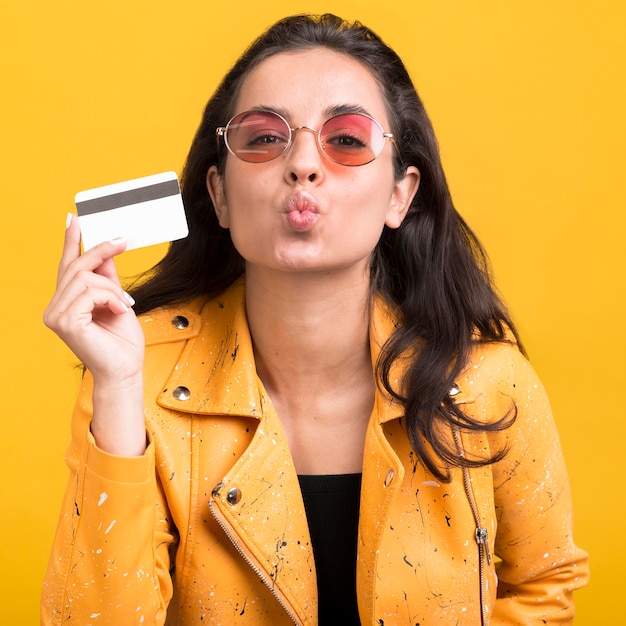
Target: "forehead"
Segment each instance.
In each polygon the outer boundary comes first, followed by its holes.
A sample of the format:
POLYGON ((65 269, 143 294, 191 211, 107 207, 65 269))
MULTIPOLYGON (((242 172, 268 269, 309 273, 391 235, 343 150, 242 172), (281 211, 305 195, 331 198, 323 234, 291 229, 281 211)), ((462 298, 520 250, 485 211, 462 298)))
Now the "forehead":
POLYGON ((236 113, 258 107, 270 107, 285 111, 291 117, 290 122, 299 124, 312 123, 313 118, 322 118, 332 109, 344 105, 360 107, 385 126, 387 122, 387 111, 382 91, 372 72, 363 64, 350 56, 324 48, 312 48, 304 51, 278 53, 266 59, 253 69, 243 82, 236 103, 236 113))

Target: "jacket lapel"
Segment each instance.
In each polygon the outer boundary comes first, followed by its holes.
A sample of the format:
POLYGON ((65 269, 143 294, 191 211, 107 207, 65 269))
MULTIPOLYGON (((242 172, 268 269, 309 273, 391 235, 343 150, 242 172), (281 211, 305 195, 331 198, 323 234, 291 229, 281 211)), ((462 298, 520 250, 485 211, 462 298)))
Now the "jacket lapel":
POLYGON ((189 339, 175 368, 157 399, 158 405, 172 410, 201 415, 236 415, 259 418, 261 414, 261 390, 255 367, 252 346, 247 323, 244 300, 244 285, 241 279, 221 296, 206 303, 201 312, 202 323, 197 335, 189 339))

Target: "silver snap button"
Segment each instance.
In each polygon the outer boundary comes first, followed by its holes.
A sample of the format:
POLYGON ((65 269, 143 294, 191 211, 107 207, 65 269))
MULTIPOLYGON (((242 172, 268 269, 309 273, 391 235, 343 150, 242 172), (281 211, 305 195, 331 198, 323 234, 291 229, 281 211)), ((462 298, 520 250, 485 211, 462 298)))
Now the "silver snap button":
POLYGON ((384 487, 388 487, 394 479, 395 473, 393 469, 390 469, 387 473, 384 480, 384 487))
POLYGON ((172 391, 173 395, 177 400, 182 401, 188 400, 190 397, 190 391, 187 387, 183 386, 178 386, 172 391))
POLYGON ((240 489, 235 487, 230 489, 229 490, 226 497, 226 501, 231 505, 236 505, 241 499, 242 494, 240 489))
POLYGON ((179 315, 174 317, 171 321, 172 324, 175 328, 180 329, 186 329, 189 325, 189 319, 183 316, 179 315))

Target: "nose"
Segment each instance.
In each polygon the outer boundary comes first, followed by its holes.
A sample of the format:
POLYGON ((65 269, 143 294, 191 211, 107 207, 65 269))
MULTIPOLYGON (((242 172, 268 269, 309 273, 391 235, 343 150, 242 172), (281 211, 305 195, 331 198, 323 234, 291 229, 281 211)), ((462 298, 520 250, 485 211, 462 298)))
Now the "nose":
POLYGON ((287 174, 292 182, 303 182, 307 180, 311 182, 318 181, 321 175, 321 161, 322 157, 318 140, 318 131, 308 126, 301 126, 296 128, 291 129, 292 137, 292 141, 287 153, 288 164, 287 169, 287 174), (312 134, 304 133, 302 138, 300 131, 307 131, 312 134))

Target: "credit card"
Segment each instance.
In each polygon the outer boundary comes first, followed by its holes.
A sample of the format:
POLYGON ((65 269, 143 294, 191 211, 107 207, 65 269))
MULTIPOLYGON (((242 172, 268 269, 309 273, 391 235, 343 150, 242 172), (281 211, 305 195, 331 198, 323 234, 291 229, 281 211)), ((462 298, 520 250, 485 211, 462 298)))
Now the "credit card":
POLYGON ((188 227, 176 172, 171 171, 78 192, 74 198, 79 219, 83 247, 85 251, 102 242, 122 236, 127 242, 127 250, 168 242, 183 238, 188 235, 188 227))

